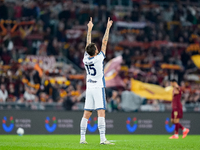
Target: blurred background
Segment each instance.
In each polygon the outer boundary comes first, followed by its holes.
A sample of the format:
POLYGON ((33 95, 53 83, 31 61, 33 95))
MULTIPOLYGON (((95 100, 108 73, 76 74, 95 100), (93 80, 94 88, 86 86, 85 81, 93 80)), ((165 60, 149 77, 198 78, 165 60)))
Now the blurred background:
POLYGON ((107 48, 105 63, 106 92, 108 107, 108 112, 171 111, 171 106, 170 98, 155 96, 160 93, 153 93, 147 90, 147 95, 139 94, 143 89, 134 89, 138 84, 145 87, 146 83, 150 83, 153 88, 156 85, 168 92, 165 88, 169 86, 169 79, 176 79, 183 90, 182 101, 184 111, 191 112, 196 112, 200 111, 200 54, 200 48, 199 44, 200 40, 200 2, 196 0, 86 0, 1 0, 0 5, 0 110, 83 110, 85 98, 85 91, 86 87, 85 78, 86 73, 82 61, 85 49, 87 29, 87 25, 89 17, 93 17, 94 26, 92 33, 92 42, 96 43, 99 50, 100 50, 102 38, 106 28, 107 18, 110 17, 114 22, 111 31, 107 48), (149 93, 154 96, 148 96, 149 93))

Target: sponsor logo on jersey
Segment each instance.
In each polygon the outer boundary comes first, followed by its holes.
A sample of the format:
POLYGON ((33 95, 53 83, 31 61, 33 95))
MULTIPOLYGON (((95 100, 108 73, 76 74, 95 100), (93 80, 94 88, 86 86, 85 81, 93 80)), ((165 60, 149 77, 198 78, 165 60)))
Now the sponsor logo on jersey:
POLYGON ((129 116, 126 121, 126 127, 128 131, 132 133, 133 132, 136 130, 138 125, 137 124, 137 118, 135 117, 132 119, 134 123, 132 127, 130 124, 131 123, 131 119, 129 116))
POLYGON ((97 122, 97 117, 94 117, 93 120, 94 122, 94 124, 95 125, 91 126, 91 118, 89 118, 88 122, 88 126, 87 127, 90 132, 95 132, 96 131, 98 127, 97 122))
POLYGON ((53 123, 53 124, 51 127, 49 124, 50 119, 47 115, 45 122, 45 127, 48 132, 54 132, 57 126, 57 124, 56 117, 52 117, 53 123))
POLYGON ((11 115, 9 119, 10 121, 10 125, 8 126, 6 125, 7 119, 7 118, 5 115, 2 121, 2 126, 4 130, 5 131, 7 132, 11 132, 13 130, 14 126, 14 121, 12 116, 11 115))
POLYGON ((174 131, 175 127, 174 123, 170 128, 169 123, 170 119, 168 118, 166 118, 165 123, 165 127, 166 131, 170 133, 174 131))
POLYGON ((98 81, 94 81, 90 79, 86 82, 95 83, 98 81))

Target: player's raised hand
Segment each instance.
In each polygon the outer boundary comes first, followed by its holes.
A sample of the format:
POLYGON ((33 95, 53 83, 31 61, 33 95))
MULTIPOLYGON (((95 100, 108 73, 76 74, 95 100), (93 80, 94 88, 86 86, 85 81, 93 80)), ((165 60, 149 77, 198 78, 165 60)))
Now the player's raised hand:
POLYGON ((87 23, 88 29, 92 29, 93 28, 92 17, 90 17, 90 20, 88 24, 87 23))
POLYGON ((111 18, 110 17, 108 19, 107 26, 109 29, 112 25, 113 21, 109 19, 111 18))

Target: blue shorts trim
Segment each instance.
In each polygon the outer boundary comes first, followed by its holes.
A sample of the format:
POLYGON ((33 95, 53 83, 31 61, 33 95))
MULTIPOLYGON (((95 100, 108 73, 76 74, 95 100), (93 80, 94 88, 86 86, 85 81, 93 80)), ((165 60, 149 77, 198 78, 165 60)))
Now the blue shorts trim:
POLYGON ((93 111, 95 109, 85 109, 83 110, 89 111, 93 111))
POLYGON ((98 108, 95 110, 107 110, 104 108, 98 108))
POLYGON ((105 105, 106 101, 105 92, 105 88, 102 88, 103 103, 104 109, 105 111, 106 109, 106 103, 105 105))

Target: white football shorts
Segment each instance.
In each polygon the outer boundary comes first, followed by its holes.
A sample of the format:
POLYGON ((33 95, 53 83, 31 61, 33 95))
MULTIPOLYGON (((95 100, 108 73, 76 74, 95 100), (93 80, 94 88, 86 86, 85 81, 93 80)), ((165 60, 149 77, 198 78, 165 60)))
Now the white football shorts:
POLYGON ((86 89, 86 94, 85 105, 84 110, 86 110, 90 111, 103 109, 106 110, 106 101, 105 88, 97 87, 95 88, 90 88, 86 89))

